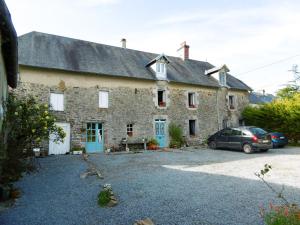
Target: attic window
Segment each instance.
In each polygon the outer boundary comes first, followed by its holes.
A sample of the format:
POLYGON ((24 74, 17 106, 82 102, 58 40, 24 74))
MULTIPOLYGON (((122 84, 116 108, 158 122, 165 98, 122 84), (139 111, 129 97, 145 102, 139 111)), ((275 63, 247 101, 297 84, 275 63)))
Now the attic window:
POLYGON ((225 86, 226 86, 226 72, 222 71, 220 71, 219 74, 219 81, 220 85, 225 86))

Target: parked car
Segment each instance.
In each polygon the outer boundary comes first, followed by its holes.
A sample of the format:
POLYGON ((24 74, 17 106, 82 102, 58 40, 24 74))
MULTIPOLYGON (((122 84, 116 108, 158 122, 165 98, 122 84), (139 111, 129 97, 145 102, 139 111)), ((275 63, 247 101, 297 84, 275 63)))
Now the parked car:
POLYGON ((229 149, 242 150, 246 153, 251 153, 256 150, 264 152, 268 151, 272 146, 271 135, 264 130, 260 128, 252 126, 242 126, 244 127, 230 128, 226 128, 217 132, 208 138, 208 144, 210 148, 215 149, 220 148, 229 149))
POLYGON ((273 148, 282 147, 283 147, 288 144, 288 138, 283 135, 285 134, 278 132, 271 132, 270 135, 271 135, 273 148))

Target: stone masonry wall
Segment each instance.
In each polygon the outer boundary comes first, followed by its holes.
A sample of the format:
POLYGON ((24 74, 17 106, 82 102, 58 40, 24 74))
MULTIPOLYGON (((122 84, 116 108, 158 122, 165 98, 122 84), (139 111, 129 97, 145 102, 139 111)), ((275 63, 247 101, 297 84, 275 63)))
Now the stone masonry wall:
POLYGON ((237 97, 238 108, 233 111, 228 110, 226 99, 227 90, 216 91, 218 89, 190 86, 192 87, 186 87, 166 82, 153 82, 153 88, 147 88, 121 87, 101 87, 97 85, 90 87, 76 87, 68 86, 67 82, 62 81, 55 85, 48 86, 48 85, 33 83, 21 82, 16 91, 18 94, 30 93, 34 95, 43 103, 49 103, 50 93, 64 93, 64 112, 55 112, 59 122, 68 122, 71 126, 71 147, 85 141, 84 137, 81 133, 81 130, 86 127, 86 122, 99 122, 103 123, 104 133, 104 143, 106 148, 120 144, 122 138, 126 138, 126 125, 132 123, 133 125, 133 136, 130 138, 132 142, 139 141, 143 138, 155 137, 154 122, 155 119, 166 119, 167 125, 171 122, 178 124, 183 128, 184 134, 191 145, 199 144, 211 134, 217 131, 221 126, 223 118, 229 118, 232 124, 237 123, 240 117, 240 111, 247 103, 247 92, 236 91, 232 91, 237 97), (106 110, 98 107, 99 98, 98 93, 102 90, 109 91, 109 106, 106 110), (157 106, 157 89, 164 89, 167 93, 167 102, 166 107, 161 108, 157 106), (187 107, 187 98, 189 92, 194 92, 196 95, 196 108, 191 109, 187 107), (189 136, 189 119, 196 119, 196 135, 192 137, 189 136), (220 111, 218 116, 217 109, 218 104, 220 111))

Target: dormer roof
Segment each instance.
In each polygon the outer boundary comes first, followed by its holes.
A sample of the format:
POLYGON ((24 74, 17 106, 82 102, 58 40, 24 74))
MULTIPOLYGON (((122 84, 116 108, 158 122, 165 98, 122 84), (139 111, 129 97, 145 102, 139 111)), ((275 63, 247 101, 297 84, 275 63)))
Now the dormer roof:
POLYGON ((230 71, 228 67, 227 68, 226 64, 223 65, 218 67, 214 67, 210 69, 206 70, 205 71, 205 75, 210 75, 220 71, 221 70, 225 70, 225 72, 229 72, 230 71))
POLYGON ((169 62, 170 64, 170 61, 166 55, 165 56, 163 52, 162 54, 159 55, 149 62, 146 66, 147 67, 152 65, 158 61, 166 61, 164 62, 168 64, 169 62))

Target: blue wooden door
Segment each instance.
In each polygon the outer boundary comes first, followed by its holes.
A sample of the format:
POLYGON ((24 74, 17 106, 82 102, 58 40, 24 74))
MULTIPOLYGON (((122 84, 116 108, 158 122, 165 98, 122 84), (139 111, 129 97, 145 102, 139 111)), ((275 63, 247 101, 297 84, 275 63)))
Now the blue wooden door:
POLYGON ((159 145, 159 147, 166 147, 166 125, 165 127, 166 121, 164 120, 155 120, 155 128, 156 140, 158 141, 159 145))
POLYGON ((91 153, 102 152, 103 150, 103 141, 104 143, 103 136, 103 127, 101 123, 87 123, 86 136, 86 149, 87 153, 91 153))

